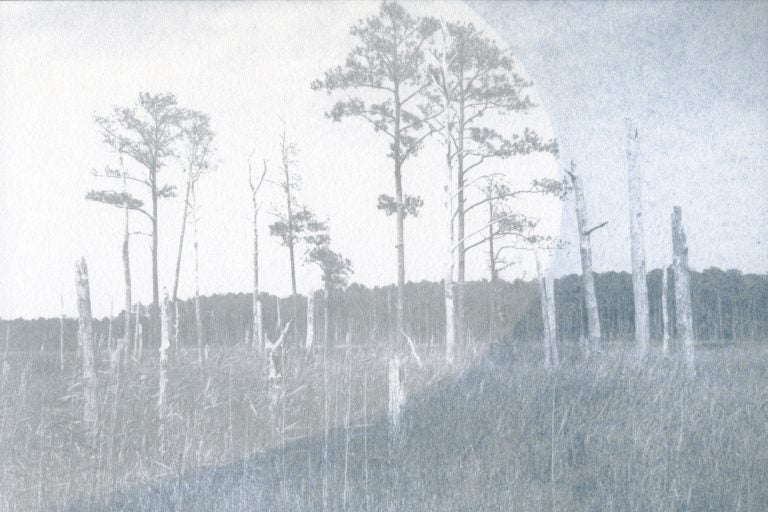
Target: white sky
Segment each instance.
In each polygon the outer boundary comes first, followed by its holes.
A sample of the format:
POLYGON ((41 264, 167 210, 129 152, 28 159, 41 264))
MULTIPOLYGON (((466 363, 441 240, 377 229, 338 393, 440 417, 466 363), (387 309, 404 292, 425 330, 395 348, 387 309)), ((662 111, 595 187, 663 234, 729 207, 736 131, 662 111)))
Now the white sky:
MULTIPOLYGON (((74 260, 82 255, 88 260, 95 316, 108 314, 111 299, 117 312, 122 302, 121 211, 82 199, 88 189, 117 186, 92 177, 89 170, 117 163, 101 142, 92 115, 109 113, 112 105, 133 105, 140 91, 175 93, 181 105, 211 114, 220 167, 199 185, 202 294, 248 291, 251 281, 251 214, 246 159, 254 147, 256 163, 267 157, 276 171, 281 117, 287 119, 289 137, 297 143, 304 190, 298 197, 329 221, 335 248, 353 261, 356 281, 370 285, 391 283, 395 280, 394 219, 375 209, 378 194, 393 193, 394 185, 386 143, 361 122, 333 123, 323 116, 334 100, 308 86, 328 68, 342 63, 350 46, 349 27, 358 19, 377 11, 378 3, 359 2, 121 3, 0 3, 0 293, 0 318, 58 316, 62 289, 66 314, 74 314, 74 260)), ((408 280, 441 278, 442 152, 435 141, 405 168, 405 191, 425 198, 423 216, 406 220, 406 271, 408 280)), ((261 214, 262 287, 271 293, 289 293, 287 253, 267 232, 272 216, 261 214)), ((181 213, 178 199, 161 205, 160 286, 171 287, 181 213)), ((149 245, 145 239, 133 237, 132 250, 134 297, 146 303, 151 296, 149 245)), ((532 174, 557 178, 557 162, 549 156, 532 156, 499 166, 526 181, 532 174)), ((485 22, 464 3, 428 3, 428 13, 470 21, 486 29, 485 22)), ((561 206, 555 200, 537 205, 545 232, 559 231, 561 206)), ((541 108, 525 121, 546 137, 554 136, 546 113, 541 108)), ((486 257, 479 247, 469 261, 469 278, 486 277, 486 257)), ((304 265, 298 275, 300 292, 320 285, 316 269, 304 265)), ((191 294, 191 246, 186 245, 180 296, 191 294)), ((163 173, 169 182, 180 184, 180 164, 171 164, 163 173)), ((414 13, 427 13, 424 5, 405 4, 414 13)), ((519 120, 499 128, 509 131, 520 125, 519 120)), ((137 214, 132 219, 137 230, 143 221, 137 214)), ((483 219, 469 220, 468 232, 483 219)), ((529 261, 519 268, 530 272, 529 261)))

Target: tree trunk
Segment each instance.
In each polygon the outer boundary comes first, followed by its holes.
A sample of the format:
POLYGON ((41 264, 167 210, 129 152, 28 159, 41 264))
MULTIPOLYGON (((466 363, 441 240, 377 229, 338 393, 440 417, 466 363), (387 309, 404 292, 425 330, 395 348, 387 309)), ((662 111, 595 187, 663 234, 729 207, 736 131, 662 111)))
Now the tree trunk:
POLYGON ((203 339, 202 319, 201 314, 199 283, 199 261, 198 238, 198 231, 197 227, 198 219, 196 211, 196 197, 193 183, 192 188, 192 209, 193 231, 194 267, 195 291, 195 321, 198 350, 198 358, 201 368, 205 355, 205 343, 203 339))
POLYGON ((143 347, 143 329, 141 321, 141 303, 136 304, 136 317, 134 333, 134 357, 140 361, 142 353, 143 347))
POLYGON ((465 345, 466 327, 466 295, 465 291, 466 259, 465 230, 465 200, 464 189, 465 185, 464 166, 464 144, 463 139, 465 127, 465 97, 461 94, 459 108, 459 116, 457 132, 457 219, 457 238, 459 242, 457 249, 458 260, 457 265, 456 309, 457 341, 460 345, 465 345))
POLYGON ((536 268, 538 279, 541 313, 542 317, 543 339, 544 361, 544 367, 549 370, 552 366, 552 357, 551 342, 552 338, 551 329, 551 324, 549 320, 550 311, 548 304, 548 293, 545 275, 543 274, 538 253, 536 255, 536 268))
POLYGON ((156 164, 153 164, 150 171, 151 188, 152 196, 152 242, 151 246, 152 258, 152 280, 153 302, 150 310, 151 322, 150 334, 153 341, 158 339, 159 331, 159 285, 158 262, 158 241, 159 237, 158 228, 158 200, 156 164))
POLYGON ((175 270, 175 276, 171 301, 174 309, 174 320, 173 345, 178 349, 179 341, 178 324, 179 326, 177 301, 178 299, 178 288, 180 276, 180 271, 183 249, 187 221, 189 209, 190 194, 192 186, 192 178, 193 174, 191 166, 188 170, 188 176, 185 195, 181 227, 178 246, 175 270))
POLYGON ((95 361, 93 331, 88 271, 85 259, 81 258, 76 264, 76 286, 79 318, 78 343, 83 369, 84 391, 84 405, 83 420, 92 436, 97 432, 97 401, 96 394, 98 386, 95 361))
POLYGON ((305 347, 307 352, 310 352, 312 349, 314 338, 314 298, 315 294, 313 290, 308 291, 307 304, 307 323, 306 328, 305 347))
MULTIPOLYGON (((122 248, 122 255, 124 271, 125 301, 125 313, 124 334, 120 348, 121 354, 127 355, 127 351, 126 347, 132 338, 131 333, 132 291, 131 278, 129 240, 130 235, 129 228, 130 210, 126 205, 124 212, 125 217, 124 228, 124 236, 122 248)), ((120 157, 120 162, 123 179, 123 192, 127 194, 127 175, 123 167, 123 158, 121 152, 120 157)))
POLYGON ((496 288, 498 273, 496 265, 495 242, 495 238, 493 228, 493 223, 495 212, 491 188, 487 193, 488 205, 489 221, 488 231, 489 271, 490 269, 489 312, 489 342, 493 342, 496 337, 495 330, 496 296, 496 288))
POLYGON ((259 296, 259 256, 258 233, 258 204, 254 192, 253 198, 253 294, 252 299, 253 321, 253 342, 258 353, 262 354, 263 348, 263 332, 261 320, 261 310, 259 296))
POLYGON ((404 340, 403 334, 405 327, 405 312, 404 307, 405 300, 404 296, 405 276, 404 243, 404 222, 405 214, 403 202, 403 195, 401 174, 399 164, 395 173, 396 187, 397 215, 396 222, 397 276, 396 311, 396 331, 395 335, 396 343, 396 351, 400 349, 404 340))
POLYGON ((288 158, 288 147, 286 146, 285 133, 283 133, 282 145, 283 161, 283 167, 285 183, 284 191, 286 195, 286 205, 288 229, 288 243, 290 263, 291 283, 291 287, 292 293, 291 300, 293 331, 292 338, 294 341, 298 339, 298 315, 296 274, 295 263, 295 250, 293 208, 291 193, 291 179, 288 158))
POLYGON ((637 150, 638 134, 637 129, 631 120, 628 120, 627 156, 628 162, 630 213, 630 228, 633 280, 635 338, 640 354, 644 355, 648 352, 649 340, 649 313, 646 274, 645 268, 642 195, 642 175, 637 165, 637 150))
POLYGON ((324 343, 326 347, 329 346, 330 342, 329 335, 330 337, 330 287, 326 285, 324 292, 325 303, 324 306, 323 333, 324 343))
POLYGON ((159 380, 158 403, 158 408, 161 425, 166 413, 166 392, 168 381, 167 371, 168 363, 168 350, 170 347, 170 326, 169 299, 166 291, 161 306, 161 339, 159 351, 159 380))
POLYGON ((389 395, 388 406, 390 429, 390 433, 394 439, 399 432, 401 412, 405 402, 405 390, 404 386, 405 376, 405 372, 400 355, 396 355, 388 360, 388 383, 389 395))
MULTIPOLYGON (((444 202, 445 214, 446 244, 445 255, 444 300, 446 316, 445 328, 446 336, 446 360, 447 364, 453 364, 456 334, 456 326, 454 314, 454 291, 453 287, 454 257, 453 196, 452 144, 450 128, 449 97, 448 98, 447 84, 443 84, 444 96, 444 140, 446 152, 445 163, 444 202)), ((441 63, 444 78, 448 75, 448 69, 446 60, 447 42, 447 30, 443 22, 443 47, 441 63)))
POLYGON ((690 278, 688 264, 688 250, 685 233, 682 224, 682 214, 680 206, 675 206, 672 215, 673 261, 673 272, 675 288, 675 313, 677 334, 684 350, 686 366, 689 374, 695 374, 695 349, 691 301, 690 278))
POLYGON ((573 162, 571 162, 571 170, 569 174, 574 188, 576 212, 580 243, 580 254, 582 270, 584 301, 587 313, 588 340, 587 347, 588 351, 599 347, 601 336, 601 327, 595 289, 594 278, 592 267, 592 254, 587 211, 581 179, 576 176, 573 162))
POLYGON ((668 303, 668 270, 665 265, 662 269, 661 303, 661 309, 662 349, 664 354, 669 354, 669 341, 671 324, 669 320, 668 303))
POLYGON ((550 276, 545 276, 545 282, 547 293, 547 305, 548 313, 547 317, 549 325, 549 332, 550 340, 549 344, 552 355, 552 363, 554 367, 559 367, 560 362, 559 359, 556 310, 554 282, 554 278, 550 276))

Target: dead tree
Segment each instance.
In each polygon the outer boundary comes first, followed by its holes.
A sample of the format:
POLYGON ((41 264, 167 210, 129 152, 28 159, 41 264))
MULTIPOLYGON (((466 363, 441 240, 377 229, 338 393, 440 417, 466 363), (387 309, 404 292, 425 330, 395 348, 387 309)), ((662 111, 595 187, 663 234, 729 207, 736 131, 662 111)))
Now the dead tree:
POLYGON ((275 342, 270 342, 272 341, 265 337, 265 349, 267 372, 267 376, 270 381, 280 378, 282 370, 282 368, 278 372, 275 361, 277 348, 280 348, 291 325, 291 321, 288 321, 282 330, 279 336, 275 342))
POLYGON ((575 204, 580 244, 580 255, 582 270, 584 301, 587 312, 587 326, 588 342, 587 349, 592 350, 599 347, 601 336, 601 326, 596 296, 592 263, 592 255, 590 235, 598 229, 606 225, 606 221, 590 228, 581 179, 576 175, 573 161, 571 161, 571 169, 564 171, 570 176, 575 198, 575 204))
POLYGON ((187 175, 185 196, 177 254, 172 298, 173 314, 174 318, 173 341, 174 350, 178 350, 179 340, 179 323, 178 288, 180 276, 181 263, 187 222, 189 217, 190 204, 190 196, 195 186, 204 173, 212 169, 211 158, 214 151, 213 144, 214 133, 210 128, 210 120, 208 115, 199 112, 189 111, 187 120, 182 124, 182 133, 186 143, 186 166, 185 171, 187 175))
POLYGON ((168 350, 170 347, 170 324, 169 301, 168 294, 164 290, 163 299, 161 306, 161 341, 159 349, 159 378, 158 407, 159 415, 161 423, 165 416, 166 408, 166 392, 168 381, 167 368, 168 370, 168 350))
POLYGON ((675 206, 672 215, 673 261, 673 270, 675 293, 675 313, 677 337, 680 341, 683 348, 686 366, 690 374, 695 374, 695 347, 692 314, 690 282, 688 263, 688 249, 685 234, 682 223, 682 214, 680 206, 675 206))
POLYGON ((644 244, 642 194, 642 175, 637 165, 637 157, 638 131, 632 120, 627 119, 627 149, 630 213, 630 228, 633 283, 635 338, 640 355, 647 354, 649 343, 649 312, 644 249, 644 244))
POLYGON ((536 267, 538 279, 543 330, 543 337, 545 361, 544 364, 547 369, 559 366, 559 355, 557 347, 556 312, 554 297, 554 283, 551 277, 546 274, 542 269, 539 255, 536 252, 536 267))
POLYGON ((91 434, 96 434, 98 414, 96 392, 98 387, 95 360, 93 331, 88 271, 85 259, 81 258, 76 264, 76 288, 79 318, 78 341, 78 348, 80 352, 83 369, 84 393, 84 403, 83 420, 91 434))
POLYGON ((308 353, 312 350, 314 338, 314 303, 315 293, 313 290, 309 290, 307 298, 307 322, 306 329, 305 348, 308 353))
POLYGON ((259 295, 259 253, 258 230, 258 215, 260 207, 260 203, 258 199, 258 193, 265 180, 267 172, 267 162, 263 159, 263 170, 258 182, 255 181, 250 159, 255 151, 249 157, 248 165, 249 175, 249 185, 251 190, 251 194, 253 213, 253 281, 252 302, 253 324, 253 343, 259 353, 263 353, 264 345, 262 319, 262 310, 259 295))
POLYGON ((405 401, 405 371, 400 354, 396 354, 387 361, 388 367, 388 388, 389 392, 388 407, 388 415, 390 426, 390 433, 393 438, 398 435, 400 424, 400 419, 405 401))
POLYGON ((661 303, 661 309, 662 349, 664 354, 668 354, 670 349, 669 344, 671 324, 669 317, 668 304, 669 289, 668 276, 668 269, 665 265, 662 269, 661 303))

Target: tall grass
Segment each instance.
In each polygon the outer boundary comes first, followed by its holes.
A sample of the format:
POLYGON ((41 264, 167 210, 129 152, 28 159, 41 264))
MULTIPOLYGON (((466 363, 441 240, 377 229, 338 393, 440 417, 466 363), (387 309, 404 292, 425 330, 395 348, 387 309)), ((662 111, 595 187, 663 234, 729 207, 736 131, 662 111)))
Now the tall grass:
POLYGON ((96 438, 81 423, 82 389, 73 359, 60 373, 55 355, 37 352, 11 354, 4 370, 0 392, 0 511, 39 510, 551 510, 598 511, 768 510, 768 350, 750 347, 700 351, 698 376, 690 379, 676 359, 654 355, 641 362, 618 346, 585 362, 574 356, 549 373, 541 367, 540 343, 521 343, 514 347, 496 346, 452 369, 444 368, 439 349, 421 354, 426 367, 408 366, 408 399, 399 438, 390 439, 382 412, 387 399, 385 361, 372 347, 319 350, 310 359, 297 349, 289 349, 283 361, 283 379, 268 382, 261 359, 241 346, 215 349, 201 370, 195 353, 180 352, 169 367, 168 416, 159 419, 157 409, 158 359, 153 352, 140 361, 126 360, 118 373, 111 371, 105 354, 99 366, 99 421, 96 438))

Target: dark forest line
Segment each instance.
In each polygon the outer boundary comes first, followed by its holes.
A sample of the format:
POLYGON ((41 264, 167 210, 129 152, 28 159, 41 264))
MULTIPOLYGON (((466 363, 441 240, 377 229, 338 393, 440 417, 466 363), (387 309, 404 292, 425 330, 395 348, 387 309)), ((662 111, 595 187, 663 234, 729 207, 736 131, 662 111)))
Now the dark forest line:
MULTIPOLYGON (((768 338, 768 276, 709 268, 701 272, 691 272, 694 326, 697 341, 759 340, 768 338)), ((543 334, 538 288, 536 282, 519 280, 509 282, 501 280, 491 283, 486 280, 466 282, 467 312, 467 343, 484 342, 510 336, 519 339, 539 339, 543 334)), ((374 288, 353 283, 344 290, 333 290, 330 300, 330 322, 329 336, 332 344, 345 344, 348 336, 352 344, 371 344, 393 339, 395 334, 395 285, 374 288)), ((230 293, 201 297, 204 342, 216 345, 231 345, 250 342, 252 319, 252 295, 244 293, 230 293)), ((633 310, 632 277, 628 272, 595 273, 596 287, 603 339, 608 341, 631 340, 633 336, 633 310)), ((416 343, 443 344, 445 331, 442 282, 421 281, 406 283, 406 332, 416 343)), ((586 321, 580 275, 572 274, 555 280, 558 338, 562 341, 578 341, 585 332, 586 321)), ((9 335, 11 342, 7 350, 58 350, 61 334, 61 318, 18 319, 3 321, 1 336, 9 335)), ((661 338, 661 269, 648 273, 651 335, 655 340, 661 338)), ((194 303, 189 300, 180 302, 180 339, 182 345, 197 346, 194 322, 194 303)), ((277 337, 278 297, 262 292, 265 333, 272 339, 277 337)), ((319 291, 315 301, 315 343, 323 343, 323 312, 326 302, 319 291)), ((65 318, 63 323, 65 350, 74 350, 76 346, 77 319, 65 318)), ((306 330, 306 297, 299 295, 296 338, 303 340, 306 330)), ((110 330, 108 318, 94 319, 96 337, 103 345, 110 330)), ((279 298, 281 321, 291 319, 291 297, 279 298)), ((122 337, 124 311, 112 320, 112 337, 122 337)), ((149 340, 149 318, 142 315, 146 344, 149 340)), ((674 315, 674 293, 669 293, 669 312, 674 315)))

